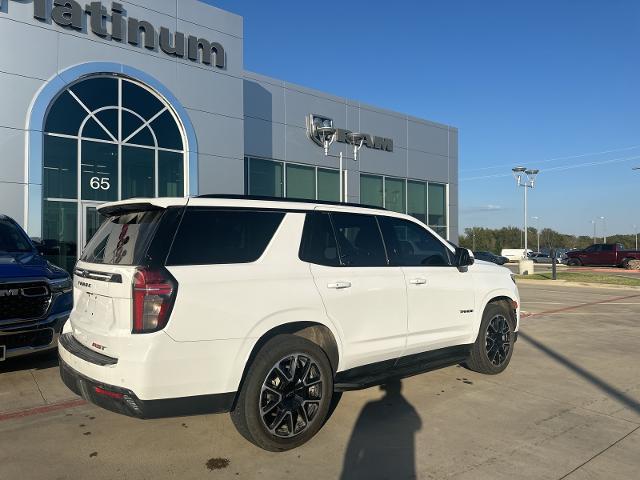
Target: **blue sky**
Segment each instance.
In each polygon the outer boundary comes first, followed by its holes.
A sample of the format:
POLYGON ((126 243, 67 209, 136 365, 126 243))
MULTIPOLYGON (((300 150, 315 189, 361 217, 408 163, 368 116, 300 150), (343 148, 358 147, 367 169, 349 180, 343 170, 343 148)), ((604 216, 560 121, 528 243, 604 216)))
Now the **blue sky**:
MULTIPOLYGON (((640 212, 637 207, 640 189, 640 171, 632 172, 632 166, 640 166, 640 2, 636 0, 458 0, 381 2, 358 0, 332 4, 294 1, 208 0, 211 4, 242 15, 245 21, 244 56, 245 69, 458 127, 460 132, 460 227, 522 225, 522 189, 517 189, 509 169, 517 164, 542 169, 536 189, 531 193, 529 217, 540 216, 540 225, 569 233, 592 234, 591 220, 605 215, 607 232, 631 233, 634 224, 640 224, 640 212), (324 54, 317 45, 329 46, 324 54)), ((598 219, 598 236, 604 222, 598 219)))

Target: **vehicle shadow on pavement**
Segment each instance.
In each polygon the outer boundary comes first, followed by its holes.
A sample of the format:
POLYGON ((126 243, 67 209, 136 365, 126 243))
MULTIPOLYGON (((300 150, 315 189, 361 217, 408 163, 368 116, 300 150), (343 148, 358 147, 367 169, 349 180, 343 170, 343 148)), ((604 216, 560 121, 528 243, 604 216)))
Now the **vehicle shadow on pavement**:
POLYGON ((545 345, 524 332, 519 331, 519 339, 522 339, 537 349, 563 365, 576 374, 586 380, 611 397, 637 413, 640 413, 640 402, 619 390, 612 385, 573 362, 571 360, 545 345))
POLYGON ((341 480, 362 479, 399 479, 416 478, 415 453, 415 434, 422 428, 422 421, 416 410, 401 393, 402 385, 401 380, 394 380, 380 387, 386 393, 383 397, 364 406, 357 420, 346 451, 341 476, 341 480))
POLYGON ((50 352, 39 353, 22 357, 8 359, 0 363, 0 373, 5 373, 28 370, 41 370, 56 367, 58 366, 58 359, 57 350, 50 352))

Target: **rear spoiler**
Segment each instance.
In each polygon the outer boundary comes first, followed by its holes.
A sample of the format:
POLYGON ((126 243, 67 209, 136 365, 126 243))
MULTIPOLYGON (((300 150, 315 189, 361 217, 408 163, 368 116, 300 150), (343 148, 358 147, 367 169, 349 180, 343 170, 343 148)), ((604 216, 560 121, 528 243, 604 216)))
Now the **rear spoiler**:
POLYGON ((146 202, 142 202, 138 203, 130 203, 106 205, 102 207, 98 207, 98 211, 103 215, 110 217, 123 214, 145 211, 153 211, 162 210, 165 208, 146 202))

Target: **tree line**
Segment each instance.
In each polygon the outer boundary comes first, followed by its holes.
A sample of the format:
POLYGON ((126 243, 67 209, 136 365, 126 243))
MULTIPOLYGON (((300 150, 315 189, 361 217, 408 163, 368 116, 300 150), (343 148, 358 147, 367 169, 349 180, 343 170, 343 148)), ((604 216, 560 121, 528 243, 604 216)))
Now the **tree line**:
MULTIPOLYGON (((513 249, 518 248, 524 248, 523 229, 516 227, 510 226, 497 229, 478 227, 465 228, 464 234, 459 235, 459 245, 477 251, 489 251, 499 254, 503 248, 513 249)), ((594 243, 594 237, 565 234, 546 228, 540 231, 540 250, 546 251, 552 248, 559 249, 583 249, 594 243)), ((607 243, 621 243, 628 249, 635 249, 636 243, 635 234, 629 235, 615 235, 607 236, 607 243)), ((535 251, 537 247, 537 236, 539 231, 531 226, 528 230, 528 248, 535 251)), ((598 237, 595 243, 602 243, 604 238, 598 237)))

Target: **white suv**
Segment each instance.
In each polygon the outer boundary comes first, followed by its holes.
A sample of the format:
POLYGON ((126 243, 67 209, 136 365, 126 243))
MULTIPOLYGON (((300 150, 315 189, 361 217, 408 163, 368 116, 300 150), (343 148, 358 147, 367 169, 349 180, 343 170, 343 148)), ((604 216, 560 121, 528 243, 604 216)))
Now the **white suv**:
POLYGON ((326 421, 334 392, 364 388, 397 378, 460 363, 475 371, 494 375, 504 370, 511 358, 519 324, 519 294, 508 269, 474 260, 467 249, 455 249, 414 218, 380 209, 327 203, 241 197, 204 196, 192 198, 131 200, 103 205, 99 212, 108 217, 89 243, 74 272, 74 308, 59 342, 61 376, 70 389, 103 408, 142 418, 228 411, 242 436, 264 449, 276 451, 297 447, 311 438, 326 421))

